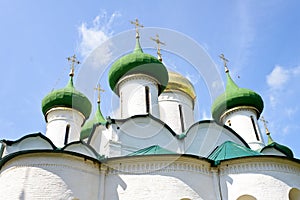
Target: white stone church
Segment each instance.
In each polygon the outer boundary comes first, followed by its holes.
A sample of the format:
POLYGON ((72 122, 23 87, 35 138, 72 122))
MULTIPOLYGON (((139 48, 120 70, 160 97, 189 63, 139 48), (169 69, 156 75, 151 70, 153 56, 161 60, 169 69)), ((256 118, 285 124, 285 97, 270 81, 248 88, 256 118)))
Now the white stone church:
MULTIPOLYGON (((100 107, 100 97, 95 108, 95 115, 91 117, 92 104, 84 94, 78 91, 73 83, 74 71, 70 72, 70 79, 66 87, 50 92, 42 101, 42 109, 46 123, 46 134, 36 133, 27 135, 15 141, 1 140, 2 146, 0 152, 0 199, 10 200, 19 199, 33 200, 38 199, 123 200, 141 199, 196 200, 300 200, 300 161, 293 157, 293 152, 287 147, 273 141, 267 128, 268 142, 264 143, 261 131, 258 125, 264 106, 261 96, 251 90, 239 87, 232 79, 225 63, 227 80, 225 92, 214 101, 211 109, 213 120, 194 121, 194 109, 196 97, 194 88, 188 79, 176 72, 168 71, 161 59, 143 52, 137 33, 135 51, 120 58, 110 66, 108 81, 112 90, 119 98, 119 118, 103 117, 100 107)), ((76 56, 69 58, 72 63, 76 63, 76 56)))

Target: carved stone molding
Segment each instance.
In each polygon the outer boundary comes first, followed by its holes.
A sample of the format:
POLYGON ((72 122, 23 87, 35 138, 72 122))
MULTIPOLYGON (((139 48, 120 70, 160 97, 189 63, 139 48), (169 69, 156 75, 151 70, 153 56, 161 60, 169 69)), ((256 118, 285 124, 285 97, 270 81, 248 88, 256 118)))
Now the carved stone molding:
POLYGON ((160 162, 156 161, 150 162, 146 158, 145 162, 140 162, 122 163, 111 165, 109 165, 109 169, 108 174, 150 174, 160 172, 180 172, 178 171, 187 172, 191 172, 198 173, 206 175, 210 175, 211 173, 208 167, 205 165, 189 163, 173 161, 174 162, 160 162))
POLYGON ((251 162, 251 163, 231 164, 233 165, 221 166, 220 169, 220 175, 235 174, 247 173, 252 172, 254 173, 271 171, 282 172, 292 174, 300 174, 300 170, 299 167, 293 166, 289 164, 280 163, 272 162, 251 162))

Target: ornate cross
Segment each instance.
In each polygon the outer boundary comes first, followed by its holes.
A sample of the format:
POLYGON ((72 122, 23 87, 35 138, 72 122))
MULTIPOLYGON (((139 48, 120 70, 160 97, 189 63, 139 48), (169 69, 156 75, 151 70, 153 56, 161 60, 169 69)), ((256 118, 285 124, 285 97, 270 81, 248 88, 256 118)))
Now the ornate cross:
POLYGON ((225 54, 220 54, 220 56, 219 57, 223 60, 226 74, 228 72, 229 72, 228 68, 227 67, 227 62, 228 62, 230 61, 226 59, 224 55, 225 54))
POLYGON ((267 126, 268 120, 267 122, 263 116, 262 115, 260 120, 264 123, 265 131, 266 129, 266 134, 269 135, 270 133, 267 126))
POLYGON ((74 70, 75 64, 80 64, 80 63, 77 59, 75 53, 73 56, 69 57, 67 57, 67 59, 71 64, 71 71, 69 75, 72 76, 74 76, 74 70))
POLYGON ((137 38, 139 38, 139 32, 138 28, 140 27, 143 28, 144 26, 143 25, 139 23, 138 19, 134 20, 136 21, 130 21, 130 23, 135 25, 136 37, 137 38))
POLYGON ((97 84, 97 87, 93 89, 97 90, 98 94, 97 103, 100 103, 100 95, 101 97, 100 92, 105 92, 105 90, 103 90, 100 86, 100 84, 97 84))
POLYGON ((160 45, 167 45, 164 43, 160 40, 159 41, 159 36, 160 35, 156 34, 156 38, 151 38, 153 37, 149 38, 157 43, 157 52, 158 58, 161 62, 162 60, 162 58, 161 55, 162 57, 160 45))

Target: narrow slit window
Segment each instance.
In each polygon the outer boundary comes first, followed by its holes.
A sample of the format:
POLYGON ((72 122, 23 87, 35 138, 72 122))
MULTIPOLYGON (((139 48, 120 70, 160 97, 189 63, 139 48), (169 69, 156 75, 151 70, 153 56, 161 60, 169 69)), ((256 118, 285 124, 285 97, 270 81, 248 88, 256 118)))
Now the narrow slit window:
POLYGON ((254 130, 256 137, 257 141, 259 141, 259 137, 255 124, 253 116, 250 116, 251 120, 254 130))
POLYGON ((69 137, 70 126, 69 123, 66 127, 65 136, 64 145, 66 145, 68 143, 69 137))
POLYGON ((147 85, 145 88, 145 97, 146 109, 146 113, 149 113, 150 111, 150 101, 149 88, 147 85))
POLYGON ((123 105, 124 107, 123 102, 123 96, 121 91, 120 95, 120 99, 121 103, 119 104, 121 104, 120 109, 120 114, 122 118, 123 116, 123 105))
POLYGON ((180 120, 182 132, 184 132, 185 129, 184 124, 183 114, 182 109, 182 105, 178 105, 179 108, 180 120))

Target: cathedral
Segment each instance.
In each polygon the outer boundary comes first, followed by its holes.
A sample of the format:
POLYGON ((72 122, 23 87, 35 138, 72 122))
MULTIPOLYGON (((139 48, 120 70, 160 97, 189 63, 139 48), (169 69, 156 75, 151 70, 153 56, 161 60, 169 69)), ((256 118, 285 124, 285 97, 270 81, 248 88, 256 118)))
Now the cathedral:
MULTIPOLYGON (((109 66, 108 84, 119 100, 118 118, 104 117, 101 112, 100 95, 101 88, 98 84, 98 101, 94 106, 84 94, 76 89, 74 82, 74 65, 78 62, 75 55, 68 58, 72 66, 68 83, 61 89, 53 90, 43 98, 41 109, 45 118, 46 133, 32 133, 14 141, 1 139, 0 162, 0 199, 12 200, 19 199, 33 200, 37 199, 100 200, 164 199, 169 200, 300 200, 300 161, 294 157, 291 149, 273 140, 265 122, 265 130, 269 141, 264 142, 258 121, 266 122, 261 115, 265 106, 262 97, 254 91, 238 86, 231 77, 226 58, 221 54, 225 69, 224 74, 227 78, 225 91, 215 99, 211 107, 211 120, 194 121, 196 94, 193 84, 180 73, 167 69, 163 61, 158 47, 158 57, 145 53, 140 43, 140 35, 136 27, 136 44, 133 51, 121 57, 109 66), (90 116, 93 106, 95 111, 94 116, 90 116)), ((134 24, 138 27, 138 20, 134 24)), ((156 42, 161 43, 157 37, 156 42)))

